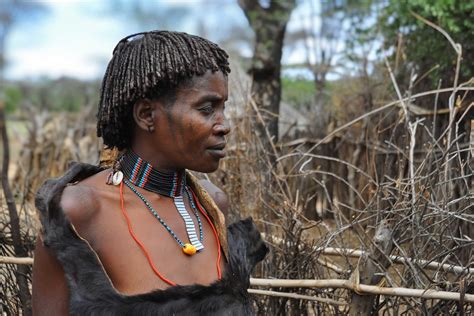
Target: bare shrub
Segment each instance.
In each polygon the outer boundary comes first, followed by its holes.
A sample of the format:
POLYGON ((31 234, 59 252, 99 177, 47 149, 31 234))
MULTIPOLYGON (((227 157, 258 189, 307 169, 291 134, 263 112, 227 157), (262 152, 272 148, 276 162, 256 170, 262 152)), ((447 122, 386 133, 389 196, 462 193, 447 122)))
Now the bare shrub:
MULTIPOLYGON (((223 169, 210 177, 228 192, 234 214, 251 215, 259 222, 272 249, 272 253, 258 272, 260 277, 283 279, 348 279, 357 273, 357 282, 382 286, 451 291, 463 293, 474 293, 472 262, 474 218, 473 209, 473 158, 469 148, 470 120, 468 114, 473 109, 472 96, 472 83, 466 83, 458 88, 429 91, 407 98, 371 108, 356 119, 352 117, 322 139, 308 137, 275 146, 279 162, 262 170, 262 161, 271 162, 253 133, 254 124, 259 124, 258 113, 249 98, 245 116, 234 117, 229 156, 223 161, 223 169), (419 99, 449 93, 452 104, 434 104, 434 110, 424 110, 415 105, 419 99), (324 249, 362 249, 366 255, 357 259, 342 251, 336 256, 327 257, 324 249), (264 173, 271 174, 272 183, 262 183, 264 173)), ((452 301, 434 300, 393 296, 365 295, 327 288, 291 290, 300 294, 346 302, 348 306, 272 297, 258 299, 257 306, 262 314, 280 315, 323 314, 348 314, 357 309, 369 313, 455 313, 472 311, 472 305, 452 301)))

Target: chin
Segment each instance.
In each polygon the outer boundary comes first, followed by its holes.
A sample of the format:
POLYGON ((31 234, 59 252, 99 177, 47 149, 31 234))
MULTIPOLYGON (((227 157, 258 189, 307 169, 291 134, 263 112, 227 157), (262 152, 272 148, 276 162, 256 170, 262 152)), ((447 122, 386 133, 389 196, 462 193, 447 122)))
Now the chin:
POLYGON ((219 165, 219 162, 215 163, 212 163, 202 164, 193 168, 188 168, 191 170, 203 173, 210 173, 214 172, 218 169, 219 165))

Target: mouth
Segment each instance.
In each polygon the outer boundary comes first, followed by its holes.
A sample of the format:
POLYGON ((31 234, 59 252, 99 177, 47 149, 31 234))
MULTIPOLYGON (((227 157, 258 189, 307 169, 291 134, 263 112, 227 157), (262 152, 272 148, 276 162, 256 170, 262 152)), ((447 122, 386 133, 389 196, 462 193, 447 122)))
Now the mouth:
POLYGON ((220 158, 224 158, 226 156, 226 152, 225 149, 226 143, 222 143, 215 145, 207 148, 207 149, 211 154, 213 156, 220 159, 220 158))
POLYGON ((208 149, 215 150, 223 150, 225 148, 226 144, 225 142, 221 143, 220 143, 216 145, 209 147, 208 148, 208 149))

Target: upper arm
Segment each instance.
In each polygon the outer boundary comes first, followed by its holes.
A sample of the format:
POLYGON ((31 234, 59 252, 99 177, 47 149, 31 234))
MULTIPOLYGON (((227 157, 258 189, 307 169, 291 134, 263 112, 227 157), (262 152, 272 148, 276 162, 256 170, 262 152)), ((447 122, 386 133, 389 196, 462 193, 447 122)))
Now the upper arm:
MULTIPOLYGON (((69 299, 69 291, 62 266, 51 250, 44 245, 40 237, 37 239, 34 256, 32 294, 32 303, 33 313, 35 316, 50 315, 68 315, 69 299)), ((90 189, 87 187, 76 185, 66 187, 61 197, 61 207, 65 214, 74 226, 79 230, 83 230, 87 229, 88 223, 91 219, 95 209, 93 204, 94 199, 90 189)))
POLYGON ((37 316, 62 315, 68 315, 68 306, 69 292, 62 267, 50 250, 44 246, 39 236, 36 242, 34 257, 33 273, 32 296, 32 303, 33 315, 37 316))
POLYGON ((229 211, 229 201, 227 196, 221 189, 216 186, 211 182, 207 180, 200 180, 199 183, 208 193, 213 199, 216 204, 225 216, 226 220, 228 219, 229 211))

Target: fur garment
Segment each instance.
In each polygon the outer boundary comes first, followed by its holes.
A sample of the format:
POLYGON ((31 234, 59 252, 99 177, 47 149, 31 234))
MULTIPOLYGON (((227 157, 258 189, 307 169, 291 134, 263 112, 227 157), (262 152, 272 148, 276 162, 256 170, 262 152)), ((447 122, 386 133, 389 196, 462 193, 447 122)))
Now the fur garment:
POLYGON ((227 267, 222 278, 208 286, 200 285, 176 286, 143 294, 130 296, 120 294, 114 288, 98 258, 87 242, 80 238, 60 207, 61 196, 66 185, 88 177, 100 171, 99 167, 86 164, 75 163, 63 177, 46 181, 37 193, 36 206, 40 212, 40 217, 43 228, 43 242, 56 256, 63 267, 70 292, 69 306, 71 315, 254 315, 251 299, 248 292, 250 274, 257 263, 263 260, 268 250, 251 218, 234 223, 228 227, 227 235, 229 250, 227 267))

